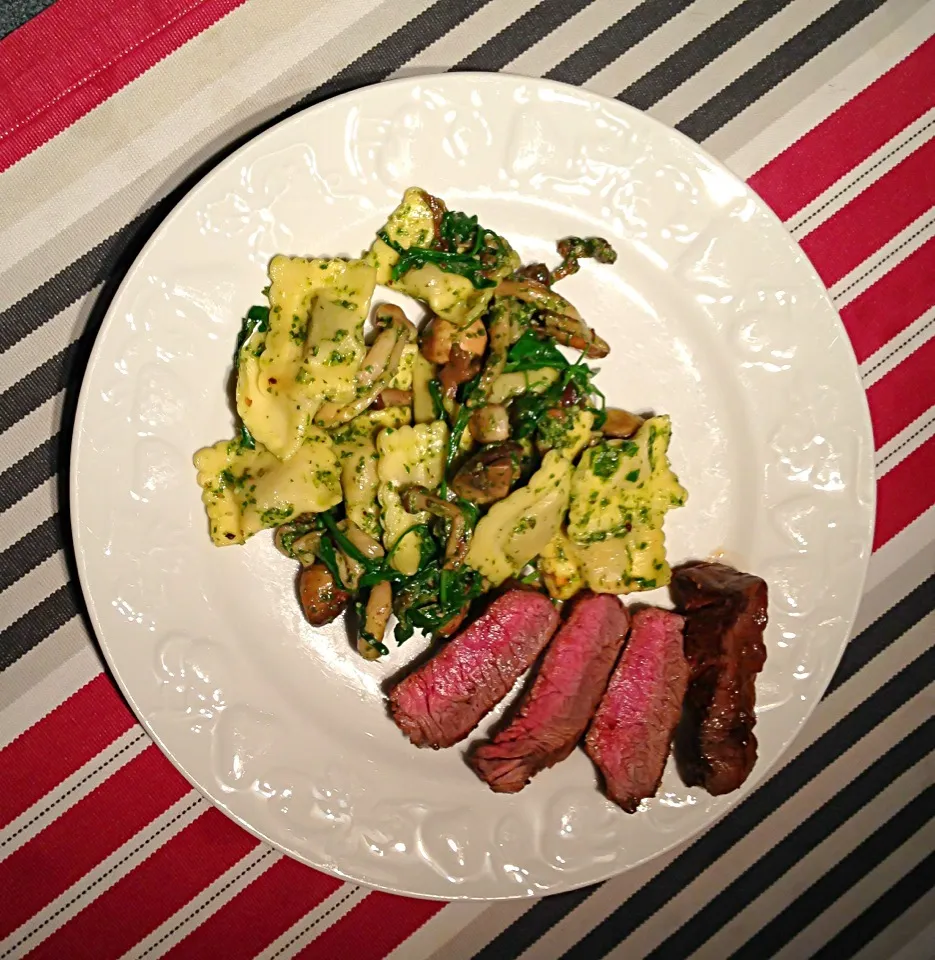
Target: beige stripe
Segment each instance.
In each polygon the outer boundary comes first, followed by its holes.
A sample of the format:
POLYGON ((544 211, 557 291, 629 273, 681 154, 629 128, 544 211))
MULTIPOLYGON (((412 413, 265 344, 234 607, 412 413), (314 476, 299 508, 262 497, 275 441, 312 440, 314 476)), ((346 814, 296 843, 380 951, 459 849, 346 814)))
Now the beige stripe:
POLYGON ((705 103, 752 66, 757 63, 834 5, 838 0, 794 0, 780 11, 713 60, 650 109, 651 116, 673 126, 705 103))
POLYGON ((743 142, 726 158, 726 162, 737 175, 746 179, 889 70, 918 46, 922 39, 935 33, 935 4, 928 4, 846 67, 801 100, 792 101, 791 108, 748 142, 743 142))
POLYGON ((742 0, 696 0, 690 6, 680 12, 655 31, 607 65, 584 84, 586 89, 611 97, 615 97, 634 82, 664 61, 671 55, 738 5, 742 0))
POLYGON ((0 634, 44 599, 67 582, 68 574, 64 554, 61 550, 57 550, 54 554, 35 567, 0 594, 0 634))
MULTIPOLYGON (((13 302, 103 240, 171 190, 228 144, 271 118, 398 29, 423 9, 422 0, 384 0, 369 16, 354 22, 319 46, 308 37, 329 37, 315 23, 303 30, 295 27, 308 7, 302 0, 282 0, 274 19, 285 26, 289 44, 275 42, 249 60, 244 58, 244 34, 227 18, 213 28, 241 52, 233 67, 220 69, 212 86, 190 87, 185 80, 188 57, 210 57, 203 51, 205 34, 195 38, 107 102, 78 121, 65 136, 57 138, 20 162, 28 167, 34 162, 69 165, 68 149, 72 140, 102 140, 108 145, 90 166, 80 168, 81 176, 98 181, 98 187, 82 200, 79 209, 91 201, 91 209, 77 220, 71 210, 63 222, 45 223, 28 247, 41 246, 0 277, 0 287, 13 302), (115 150, 109 139, 110 126, 105 109, 147 116, 150 96, 167 103, 159 128, 146 126, 136 138, 115 150), (181 90, 181 96, 166 101, 166 90, 181 90), (117 171, 111 180, 100 175, 103 167, 117 171), (54 162, 45 158, 54 153, 54 162)), ((69 188, 48 199, 34 184, 58 182, 49 170, 39 169, 35 176, 26 176, 30 196, 39 197, 47 208, 60 207, 69 188)), ((37 208, 29 207, 15 229, 22 231, 27 217, 36 218, 37 208)), ((263 4, 247 4, 238 10, 258 14, 263 4)), ((268 25, 246 36, 268 36, 268 25)), ((10 170, 0 180, 0 189, 5 189, 10 170)), ((321 21, 318 12, 310 19, 321 21)))
MULTIPOLYGON (((932 758, 924 758, 891 783, 838 829, 813 848, 801 850, 801 857, 790 870, 780 877, 759 897, 720 928, 708 942, 692 956, 698 960, 718 960, 745 943, 828 871, 829 867, 840 862, 874 831, 891 818, 900 816, 901 809, 927 788, 932 781, 932 758)), ((838 932, 833 910, 829 910, 809 925, 821 931, 824 941, 838 932)), ((810 951, 790 950, 791 944, 783 951, 793 956, 808 956, 810 951)), ((923 830, 916 839, 920 841, 925 839, 923 830)), ((875 874, 871 873, 867 880, 871 882, 875 874)))
MULTIPOLYGON (((900 569, 906 557, 913 557, 920 554, 932 561, 935 556, 935 507, 934 505, 874 553, 870 568, 865 589, 870 589, 900 569)), ((930 570, 935 570, 935 562, 930 562, 930 570)))
POLYGON ((59 392, 0 434, 0 463, 5 467, 14 464, 33 450, 43 441, 58 432, 61 416, 64 393, 59 392))
MULTIPOLYGON (((318 50, 339 31, 340 18, 323 18, 296 0, 285 0, 276 17, 264 16, 263 4, 246 4, 184 45, 162 63, 166 69, 150 69, 121 92, 81 118, 69 131, 67 136, 49 142, 50 156, 39 161, 46 166, 42 180, 27 180, 30 171, 14 166, 0 181, 0 201, 7 206, 5 221, 11 225, 0 233, 0 250, 30 253, 79 217, 94 210, 98 199, 131 182, 137 170, 161 160, 184 138, 216 121, 218 102, 228 98, 233 104, 276 78, 287 66, 318 50), (36 181, 56 186, 51 197, 34 189, 36 181), (63 178, 50 175, 53 170, 72 171, 63 178), (263 38, 263 44, 244 42, 245 38, 263 38), (147 110, 133 109, 145 103, 147 110)), ((372 11, 378 0, 359 0, 347 11, 360 17, 372 11)))
POLYGON ((66 700, 101 672, 102 662, 79 617, 74 617, 0 674, 0 747, 12 741, 66 700))
POLYGON ((385 957, 384 960, 426 960, 437 951, 444 948, 446 957, 451 958, 451 944, 459 942, 461 932, 488 910, 489 904, 481 902, 454 902, 448 904, 425 923, 413 934, 385 957))
POLYGON ((526 76, 542 76, 640 4, 641 0, 596 0, 563 23, 553 32, 523 53, 506 67, 506 72, 526 76))
POLYGON ((0 545, 11 545, 37 526, 57 509, 57 487, 55 479, 49 479, 0 514, 0 545))
POLYGON ((425 960, 469 960, 495 937, 533 906, 532 900, 494 902, 487 906, 474 921, 461 930, 453 941, 438 948, 425 960))
POLYGON ((878 480, 925 444, 935 439, 935 403, 928 410, 909 424, 877 450, 876 459, 876 473, 878 480))
POLYGON ((854 956, 852 960, 921 960, 935 957, 935 888, 932 888, 907 909, 896 921, 892 923, 854 956))
MULTIPOLYGON (((931 820, 921 830, 839 898, 818 918, 774 956, 779 960, 793 960, 812 955, 899 881, 935 848, 935 820, 931 820)), ((895 921, 903 936, 909 936, 924 929, 931 920, 930 916, 916 916, 914 925, 910 927, 905 917, 895 921)), ((929 784, 935 779, 935 766, 929 756, 926 773, 929 784)), ((870 956, 889 957, 893 955, 881 952, 879 946, 870 956)), ((917 960, 924 960, 925 955, 920 953, 917 960)))
MULTIPOLYGON (((896 710, 876 727, 865 739, 824 768, 811 782, 757 825, 752 831, 740 839, 709 868, 703 871, 607 956, 608 960, 622 960, 626 957, 642 956, 658 946, 679 926, 705 906, 713 896, 760 859, 784 836, 847 785, 855 774, 865 768, 930 716, 930 698, 935 689, 934 685, 896 710)), ((616 902, 620 904, 632 888, 628 882, 616 902)), ((819 875, 824 871, 819 864, 819 875)))
POLYGON ((34 370, 82 333, 87 323, 87 318, 100 290, 99 286, 92 289, 89 294, 59 313, 47 323, 20 340, 0 355, 0 387, 4 387, 17 381, 27 372, 34 370))
POLYGON ((861 380, 866 390, 909 357, 911 353, 925 345, 935 334, 935 304, 876 351, 860 364, 861 380))
MULTIPOLYGON (((764 854, 773 844, 885 750, 930 715, 930 706, 925 695, 920 695, 891 714, 886 721, 829 766, 817 778, 774 811, 703 874, 704 881, 694 881, 640 930, 650 927, 645 947, 648 951, 656 941, 660 941, 742 871, 764 854)), ((930 626, 916 626, 875 659, 872 671, 861 671, 822 703, 771 776, 781 769, 890 678, 928 648, 930 626)), ((676 858, 677 850, 605 883, 523 955, 523 960, 542 960, 558 956, 676 858)), ((634 957, 644 953, 632 938, 626 942, 634 957)), ((768 780, 759 789, 769 791, 768 780)))
POLYGON ((735 152, 786 113, 790 104, 799 102, 813 93, 862 54, 882 41, 908 19, 923 8, 928 0, 891 0, 861 22, 732 120, 705 141, 704 147, 719 157, 726 157, 735 152))

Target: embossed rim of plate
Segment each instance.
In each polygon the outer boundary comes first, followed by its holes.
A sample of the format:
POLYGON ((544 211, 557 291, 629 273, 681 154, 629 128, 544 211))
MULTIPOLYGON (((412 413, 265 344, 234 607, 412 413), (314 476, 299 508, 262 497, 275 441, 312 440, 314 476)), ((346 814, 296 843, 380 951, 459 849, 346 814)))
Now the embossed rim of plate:
POLYGON ((846 344, 852 393, 847 399, 862 432, 855 474, 848 482, 857 489, 857 504, 862 511, 856 576, 847 607, 837 616, 846 627, 838 648, 822 666, 822 679, 811 693, 810 704, 767 767, 761 761, 746 787, 715 809, 711 816, 685 833, 665 838, 659 847, 627 864, 598 869, 584 876, 571 876, 541 892, 558 892, 594 883, 636 866, 692 838, 718 820, 769 774, 820 700, 843 653, 862 592, 872 539, 875 492, 869 414, 853 354, 841 322, 817 275, 781 222, 757 196, 722 164, 689 139, 631 107, 575 87, 537 79, 495 74, 431 74, 399 79, 356 90, 308 108, 284 120, 250 140, 203 177, 165 218, 129 269, 111 303, 94 349, 78 403, 70 476, 72 526, 80 580, 100 645, 127 700, 153 739, 184 776, 211 801, 258 838, 319 869, 395 893, 435 899, 505 899, 536 895, 540 893, 493 886, 487 892, 462 892, 455 886, 433 889, 405 877, 391 882, 368 876, 365 870, 313 858, 244 817, 216 790, 205 786, 205 777, 190 770, 151 722, 121 667, 119 650, 108 642, 108 634, 95 603, 87 552, 82 548, 81 525, 84 514, 79 465, 96 364, 108 332, 113 327, 121 300, 136 280, 141 265, 202 190, 260 147, 265 139, 278 136, 288 128, 303 129, 318 111, 396 95, 401 102, 407 91, 424 84, 455 91, 499 87, 513 91, 520 85, 602 108, 627 119, 653 136, 679 142, 702 163, 717 171, 741 195, 752 202, 757 216, 765 217, 785 239, 793 259, 797 259, 803 284, 819 285, 836 334, 846 344))

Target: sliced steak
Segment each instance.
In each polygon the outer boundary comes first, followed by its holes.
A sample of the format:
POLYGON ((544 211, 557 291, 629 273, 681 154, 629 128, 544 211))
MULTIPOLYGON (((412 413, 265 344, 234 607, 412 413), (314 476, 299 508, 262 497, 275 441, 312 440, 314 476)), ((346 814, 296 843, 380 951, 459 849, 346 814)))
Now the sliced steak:
POLYGON ((753 731, 755 720, 755 680, 767 658, 763 635, 767 622, 767 584, 761 579, 720 563, 692 562, 674 570, 670 591, 677 606, 686 616, 685 649, 691 672, 685 715, 676 738, 676 757, 681 775, 688 786, 702 785, 713 796, 736 790, 748 776, 757 758, 757 741, 753 731))
POLYGON ((540 593, 524 590, 512 590, 494 600, 485 613, 443 647, 437 654, 394 687, 388 696, 394 721, 416 746, 437 748, 451 746, 464 738, 478 723, 512 688, 518 678, 530 667, 553 634, 558 623, 558 615, 550 600, 540 593))
POLYGON ((629 639, 585 739, 586 750, 602 774, 607 795, 627 812, 635 812, 641 800, 654 795, 662 777, 674 731, 679 721, 689 673, 682 647, 683 617, 669 611, 644 607, 632 616, 629 639))
POLYGON ((570 615, 548 647, 533 683, 524 696, 512 721, 489 741, 478 746, 469 761, 476 772, 495 792, 513 793, 521 790, 536 773, 566 758, 581 738, 605 689, 628 628, 627 611, 616 596, 588 593, 575 600, 570 615))

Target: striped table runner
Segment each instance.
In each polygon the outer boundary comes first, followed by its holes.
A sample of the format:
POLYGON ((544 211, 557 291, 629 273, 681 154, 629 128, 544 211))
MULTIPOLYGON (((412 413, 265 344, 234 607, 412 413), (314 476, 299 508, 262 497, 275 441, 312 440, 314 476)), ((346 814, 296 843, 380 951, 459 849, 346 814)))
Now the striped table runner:
POLYGON ((225 957, 473 960, 626 957, 928 958, 935 956, 935 759, 935 480, 935 2, 920 0, 347 0, 6 0, 0 7, 0 867, 0 957, 225 957), (194 179, 253 132, 336 91, 402 74, 455 69, 501 70, 565 81, 625 100, 700 141, 754 187, 789 225, 832 292, 856 351, 872 412, 879 498, 875 551, 855 634, 827 695, 778 771, 732 813, 692 844, 602 885, 534 902, 442 905, 371 892, 302 867, 247 835, 195 793, 144 734, 106 676, 86 625, 69 555, 67 479, 71 421, 82 371, 111 294, 142 244, 194 179))

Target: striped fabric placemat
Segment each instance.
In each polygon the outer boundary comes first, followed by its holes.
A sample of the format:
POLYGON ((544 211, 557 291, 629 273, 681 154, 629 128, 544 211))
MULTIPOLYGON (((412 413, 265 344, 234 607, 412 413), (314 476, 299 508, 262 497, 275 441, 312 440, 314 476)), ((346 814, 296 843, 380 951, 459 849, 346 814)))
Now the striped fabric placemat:
POLYGON ((10 0, 0 7, 0 825, 0 957, 226 957, 452 960, 633 958, 927 958, 935 956, 935 716, 935 2, 922 0, 377 0, 10 0), (309 870, 258 842, 201 799, 148 739, 108 678, 88 630, 71 558, 66 484, 71 424, 82 372, 110 297, 146 238, 194 181, 253 132, 333 93, 401 74, 463 69, 503 70, 578 84, 637 106, 701 142, 755 188, 786 222, 831 290, 856 352, 870 404, 876 448, 879 514, 869 578, 854 637, 824 700, 778 770, 745 801, 695 842, 599 886, 534 901, 446 904, 392 897, 309 870))

